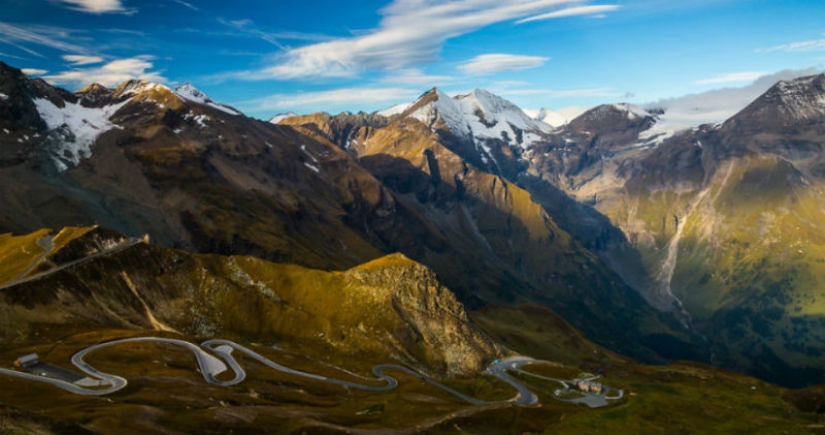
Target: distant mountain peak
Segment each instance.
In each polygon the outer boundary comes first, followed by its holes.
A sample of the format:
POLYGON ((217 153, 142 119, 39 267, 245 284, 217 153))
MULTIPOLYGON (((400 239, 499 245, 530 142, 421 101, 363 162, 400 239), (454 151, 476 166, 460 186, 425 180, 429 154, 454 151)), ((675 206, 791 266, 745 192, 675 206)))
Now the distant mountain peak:
POLYGON ((762 97, 771 103, 776 104, 779 109, 789 116, 799 119, 808 119, 825 115, 825 73, 786 81, 780 81, 762 97))
POLYGON ((757 131, 766 130, 779 130, 805 124, 825 121, 825 74, 821 74, 789 80, 779 81, 766 92, 726 122, 725 126, 741 129, 757 131))
POLYGON ((148 82, 140 79, 133 79, 125 81, 114 90, 114 95, 117 97, 137 96, 149 92, 172 93, 171 89, 159 83, 148 82))
POLYGON ((113 93, 112 90, 98 83, 94 83, 79 90, 74 93, 76 95, 84 102, 88 104, 95 104, 111 97, 113 93))
POLYGON ((222 111, 231 115, 240 115, 241 112, 227 105, 214 101, 207 95, 192 85, 192 84, 188 82, 175 89, 174 93, 182 99, 200 104, 209 106, 215 109, 222 111))

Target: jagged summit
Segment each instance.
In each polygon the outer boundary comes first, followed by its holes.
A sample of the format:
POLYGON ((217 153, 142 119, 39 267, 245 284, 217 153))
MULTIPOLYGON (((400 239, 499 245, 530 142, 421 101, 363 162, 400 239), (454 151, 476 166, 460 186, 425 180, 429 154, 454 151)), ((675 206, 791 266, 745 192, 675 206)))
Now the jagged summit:
POLYGON ((472 137, 472 131, 461 109, 454 99, 439 89, 435 87, 421 95, 422 96, 401 116, 415 118, 432 128, 445 127, 458 138, 468 139, 472 137), (439 125, 440 121, 444 125, 439 125))
POLYGON ((474 140, 480 147, 485 142, 491 140, 501 141, 510 146, 526 148, 554 129, 550 126, 532 118, 511 102, 484 89, 477 89, 468 94, 451 97, 437 88, 432 88, 424 94, 404 112, 402 116, 415 118, 434 128, 440 120, 456 137, 474 140))
POLYGON ((542 122, 532 119, 517 106, 509 101, 483 89, 476 89, 471 94, 457 96, 456 99, 465 117, 469 121, 475 137, 479 138, 500 139, 512 145, 518 145, 525 149, 540 137, 541 133, 548 133, 552 131, 552 127, 542 122))
POLYGON ((656 124, 657 118, 638 106, 624 103, 598 105, 571 121, 566 127, 568 131, 586 135, 597 133, 601 135, 610 133, 631 132, 640 133, 650 129, 656 124))
POLYGON ((742 110, 726 123, 745 127, 777 128, 782 129, 799 125, 825 121, 825 74, 820 74, 787 81, 779 81, 764 94, 742 110))

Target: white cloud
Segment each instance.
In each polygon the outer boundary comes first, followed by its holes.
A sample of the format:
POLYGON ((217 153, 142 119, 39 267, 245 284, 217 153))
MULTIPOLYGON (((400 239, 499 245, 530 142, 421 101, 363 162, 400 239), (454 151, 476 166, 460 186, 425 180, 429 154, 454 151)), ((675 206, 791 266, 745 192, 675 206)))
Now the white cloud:
POLYGON ((83 86, 95 83, 110 87, 114 87, 125 81, 132 79, 139 79, 151 82, 163 82, 167 80, 156 71, 148 71, 154 67, 152 56, 137 56, 137 57, 115 60, 98 67, 83 69, 74 69, 42 77, 52 84, 71 84, 83 86))
POLYGON ((487 74, 505 71, 514 71, 538 67, 547 62, 550 58, 537 56, 529 56, 506 54, 484 54, 476 57, 458 67, 462 71, 469 74, 487 74))
POLYGON ((116 13, 131 14, 137 11, 134 9, 129 9, 125 8, 120 0, 60 0, 64 3, 68 5, 70 9, 97 14, 108 13, 116 13))
POLYGON ((22 68, 21 71, 25 74, 29 76, 39 76, 48 73, 48 71, 43 69, 27 68, 22 68))
POLYGON ((327 107, 343 107, 350 110, 356 107, 378 103, 394 102, 407 100, 412 101, 421 94, 420 90, 397 87, 371 88, 355 87, 324 91, 288 94, 275 94, 262 98, 236 103, 236 106, 250 112, 294 110, 298 111, 302 108, 327 107))
POLYGON ((767 74, 766 72, 754 71, 729 73, 706 79, 695 81, 694 84, 702 85, 736 83, 751 82, 767 74))
POLYGON ((618 5, 592 5, 590 6, 577 6, 564 9, 544 14, 534 16, 517 21, 518 24, 541 20, 553 19, 573 16, 588 15, 598 15, 614 11, 621 7, 618 5))
POLYGON ((200 11, 200 9, 190 3, 187 2, 182 0, 171 0, 177 3, 194 11, 200 11))
POLYGON ((39 57, 43 57, 41 54, 21 44, 33 44, 63 51, 70 52, 81 52, 86 51, 81 47, 68 41, 75 39, 73 31, 56 27, 30 25, 23 27, 18 26, 7 23, 0 22, 0 42, 11 45, 28 53, 39 57))
POLYGON ((742 87, 718 89, 696 94, 687 95, 680 97, 661 100, 642 106, 646 109, 661 108, 665 109, 665 113, 662 117, 662 122, 676 126, 689 127, 709 123, 718 123, 726 120, 741 110, 765 92, 780 80, 789 80, 801 77, 821 73, 816 67, 802 70, 785 70, 758 78, 749 85, 742 87))
POLYGON ((75 66, 86 65, 100 63, 104 60, 102 57, 95 56, 77 55, 65 55, 61 57, 75 66))
POLYGON ((825 51, 825 39, 819 39, 817 40, 813 40, 796 42, 775 46, 770 48, 757 50, 759 52, 771 52, 775 51, 798 52, 802 52, 825 51))
POLYGON ((366 70, 394 70, 417 67, 437 61, 444 42, 449 39, 472 32, 489 25, 544 13, 564 6, 581 3, 581 0, 514 0, 503 2, 496 0, 467 0, 459 1, 437 0, 396 0, 380 11, 383 18, 378 28, 358 35, 287 50, 275 65, 260 71, 238 75, 246 79, 297 79, 323 77, 353 77, 366 70))

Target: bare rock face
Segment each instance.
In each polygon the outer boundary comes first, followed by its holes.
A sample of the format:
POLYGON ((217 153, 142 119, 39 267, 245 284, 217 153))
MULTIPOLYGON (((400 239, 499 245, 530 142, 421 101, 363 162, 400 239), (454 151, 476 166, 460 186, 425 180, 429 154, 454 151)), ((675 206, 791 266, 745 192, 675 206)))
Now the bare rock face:
MULTIPOLYGON (((51 237, 50 249, 38 268, 30 273, 38 278, 9 286, 0 295, 0 342, 37 336, 41 330, 68 328, 93 331, 102 328, 172 331, 193 337, 237 339, 243 341, 276 342, 298 346, 307 341, 320 342, 343 355, 366 356, 379 362, 400 361, 423 372, 436 376, 473 375, 501 352, 494 343, 481 334, 469 320, 464 307, 428 268, 399 254, 383 257, 345 272, 328 272, 291 265, 274 264, 252 257, 229 257, 193 254, 153 246, 99 227, 67 228, 51 237)), ((0 250, 26 252, 13 245, 26 236, 6 238, 0 250)), ((30 261, 40 253, 31 251, 30 261)))
POLYGON ((434 272, 422 265, 414 262, 399 254, 395 254, 359 267, 346 272, 359 286, 382 304, 389 304, 404 324, 393 332, 392 338, 400 353, 407 358, 422 359, 428 364, 443 368, 447 374, 460 374, 477 373, 498 351, 492 341, 480 334, 470 322, 463 305, 455 297, 453 293, 439 282, 434 272))

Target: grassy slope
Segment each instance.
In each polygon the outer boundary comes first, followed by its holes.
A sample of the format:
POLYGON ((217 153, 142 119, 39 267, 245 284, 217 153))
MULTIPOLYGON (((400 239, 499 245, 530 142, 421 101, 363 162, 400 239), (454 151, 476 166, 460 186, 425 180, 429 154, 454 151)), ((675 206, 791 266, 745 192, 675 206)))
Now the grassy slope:
POLYGON ((660 181, 658 190, 647 186, 656 186, 656 179, 650 176, 641 183, 642 189, 631 194, 627 208, 611 218, 623 225, 655 277, 667 251, 667 245, 676 232, 676 217, 684 228, 678 251, 678 262, 672 281, 672 289, 692 314, 694 322, 713 344, 720 360, 728 366, 774 380, 796 385, 825 382, 825 373, 818 369, 825 347, 825 295, 821 290, 825 277, 825 214, 821 206, 823 199, 823 182, 815 177, 805 177, 790 163, 781 157, 748 155, 730 160, 719 167, 705 189, 669 186, 660 181))
MULTIPOLYGON (((103 433, 164 432, 210 433, 243 432, 293 433, 326 431, 331 433, 400 430, 427 433, 595 432, 628 433, 734 433, 784 430, 801 434, 819 419, 814 415, 800 413, 782 398, 791 392, 743 376, 696 365, 642 366, 591 344, 564 322, 540 308, 489 308, 474 316, 480 326, 518 352, 558 361, 556 365, 538 365, 527 368, 542 374, 571 376, 582 371, 603 372, 605 384, 625 389, 629 396, 610 407, 596 410, 553 401, 548 395, 552 386, 531 380, 543 403, 538 409, 501 405, 472 407, 412 377, 399 374, 400 388, 386 393, 362 392, 283 375, 241 358, 250 375, 239 387, 223 388, 207 385, 193 369, 193 356, 173 347, 144 344, 125 345, 90 355, 88 362, 103 370, 124 375, 131 381, 128 388, 107 398, 79 397, 42 385, 0 376, 0 402, 10 408, 0 410, 0 423, 14 433, 73 432, 78 428, 103 433), (36 413, 42 418, 36 426, 27 416, 36 413)), ((370 302, 351 285, 341 284, 349 272, 373 277, 375 273, 410 266, 411 261, 399 256, 382 258, 348 272, 332 274, 241 257, 224 260, 217 256, 197 256, 187 260, 183 255, 152 251, 154 259, 145 266, 156 273, 144 277, 136 263, 128 273, 158 318, 173 324, 147 279, 161 286, 185 283, 168 266, 196 275, 193 300, 218 299, 213 305, 189 308, 198 312, 202 327, 209 316, 222 316, 216 332, 243 341, 265 355, 291 367, 336 378, 360 381, 376 363, 391 362, 385 350, 364 345, 358 350, 337 345, 317 332, 358 331, 357 320, 374 329, 370 316, 357 315, 346 307, 370 302), (272 291, 282 301, 277 305, 262 303, 273 298, 272 291), (272 307, 271 313, 248 310, 272 307), (273 323, 260 323, 262 317, 271 318, 273 323)), ((201 334, 178 335, 143 329, 122 330, 96 326, 86 322, 34 323, 28 333, 0 347, 0 361, 11 361, 23 353, 38 352, 46 362, 67 366, 72 353, 91 344, 131 336, 159 335, 178 337, 197 342, 201 334)), ((447 380, 452 387, 490 400, 508 398, 513 391, 496 380, 481 376, 447 380)), ((72 275, 82 279, 93 276, 94 267, 73 269, 72 275)), ((372 313, 377 321, 399 326, 379 313, 372 313)), ((28 291, 47 293, 48 287, 27 287, 28 291)), ((98 275, 108 286, 117 287, 116 281, 98 275)), ((116 256, 127 262, 130 250, 116 256)), ((97 298, 107 297, 101 286, 97 298)), ((357 341, 347 341, 348 346, 364 344, 357 341)))

